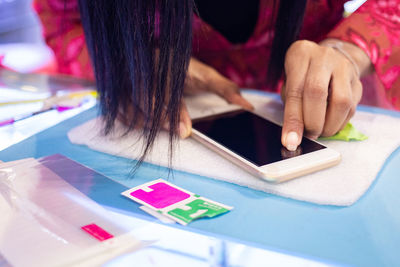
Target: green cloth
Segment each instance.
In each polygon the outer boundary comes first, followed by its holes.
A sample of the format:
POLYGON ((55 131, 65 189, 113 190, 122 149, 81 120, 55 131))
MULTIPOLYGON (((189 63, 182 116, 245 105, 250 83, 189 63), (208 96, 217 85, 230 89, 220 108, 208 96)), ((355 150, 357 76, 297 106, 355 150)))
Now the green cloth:
POLYGON ((369 137, 360 132, 349 122, 346 125, 341 131, 334 135, 329 137, 320 137, 319 140, 332 140, 351 141, 362 141, 368 138, 369 137))

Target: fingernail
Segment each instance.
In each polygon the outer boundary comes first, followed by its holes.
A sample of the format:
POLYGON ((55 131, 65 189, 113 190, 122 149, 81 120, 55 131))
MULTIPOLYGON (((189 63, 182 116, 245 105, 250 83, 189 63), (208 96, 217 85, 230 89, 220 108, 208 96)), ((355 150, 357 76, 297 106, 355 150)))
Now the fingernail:
POLYGON ((295 132, 289 132, 286 137, 286 148, 290 151, 295 151, 297 148, 299 142, 299 138, 297 133, 295 132))
POLYGON ((252 104, 248 103, 246 104, 248 104, 247 109, 252 111, 253 109, 254 111, 254 106, 252 104))
POLYGON ((179 134, 181 138, 186 138, 187 136, 187 129, 186 125, 182 122, 180 122, 179 125, 179 134))

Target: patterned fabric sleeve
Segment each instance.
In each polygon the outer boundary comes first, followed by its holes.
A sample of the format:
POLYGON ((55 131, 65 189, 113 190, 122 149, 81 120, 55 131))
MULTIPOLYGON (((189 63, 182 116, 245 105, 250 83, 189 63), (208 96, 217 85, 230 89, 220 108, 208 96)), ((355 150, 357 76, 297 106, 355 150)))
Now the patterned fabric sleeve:
POLYGON ((395 108, 400 109, 400 0, 369 0, 360 7, 357 11, 347 18, 342 21, 339 25, 328 34, 327 38, 335 38, 355 44, 365 51, 374 66, 376 73, 384 87, 386 96, 388 100, 395 108))
POLYGON ((40 18, 43 26, 43 35, 47 44, 54 52, 57 64, 57 72, 76 76, 93 80, 94 78, 89 56, 85 42, 83 30, 78 9, 78 5, 76 0, 34 0, 34 7, 40 18))

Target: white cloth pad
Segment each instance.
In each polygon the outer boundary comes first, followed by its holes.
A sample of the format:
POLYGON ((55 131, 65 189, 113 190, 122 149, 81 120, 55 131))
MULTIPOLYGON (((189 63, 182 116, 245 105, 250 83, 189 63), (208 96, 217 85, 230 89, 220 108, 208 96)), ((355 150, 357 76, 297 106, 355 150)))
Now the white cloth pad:
MULTIPOLYGON (((244 186, 290 198, 321 204, 343 206, 351 205, 363 195, 374 180, 385 160, 400 145, 400 119, 388 116, 363 112, 358 111, 352 120, 354 126, 369 137, 366 141, 358 142, 328 141, 320 142, 342 154, 342 160, 339 165, 280 184, 271 184, 253 176, 191 138, 179 141, 175 149, 172 163, 173 168, 244 186)), ((118 124, 112 134, 104 137, 101 133, 101 119, 97 118, 73 129, 68 134, 71 143, 86 145, 92 149, 111 154, 134 159, 141 155, 143 142, 137 139, 137 133, 133 132, 123 136, 124 130, 122 126, 118 124)), ((192 118, 199 117, 236 108, 235 106, 227 105, 224 100, 212 95, 202 95, 188 98, 186 102, 192 118)), ((279 123, 282 118, 282 104, 268 97, 247 91, 244 95, 255 107, 255 112, 261 115, 279 123)), ((159 165, 168 166, 168 138, 166 133, 162 132, 157 138, 153 148, 146 161, 159 165)))

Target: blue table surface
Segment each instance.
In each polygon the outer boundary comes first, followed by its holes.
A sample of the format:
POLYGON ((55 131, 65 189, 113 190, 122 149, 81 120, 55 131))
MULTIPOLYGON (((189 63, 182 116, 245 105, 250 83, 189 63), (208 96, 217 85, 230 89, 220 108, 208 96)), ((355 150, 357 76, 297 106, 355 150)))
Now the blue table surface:
MULTIPOLYGON (((98 115, 98 108, 93 108, 79 115, 31 137, 0 152, 0 160, 9 161, 29 157, 37 158, 59 153, 101 173, 114 180, 98 179, 88 182, 74 178, 66 180, 100 204, 127 211, 134 216, 154 220, 139 209, 139 205, 133 202, 129 202, 119 194, 128 187, 132 187, 159 178, 167 179, 177 185, 206 197, 234 207, 228 214, 212 219, 204 219, 196 221, 185 227, 177 225, 173 226, 191 231, 238 242, 253 246, 318 260, 323 262, 344 265, 369 266, 392 266, 400 264, 400 157, 398 149, 388 158, 375 181, 363 197, 352 206, 346 207, 322 206, 293 200, 193 174, 176 171, 168 179, 168 171, 164 168, 146 163, 132 176, 132 169, 135 161, 94 151, 84 146, 74 145, 68 141, 67 131, 98 115)), ((359 110, 385 114, 400 117, 400 113, 376 108, 360 107, 359 110)))

